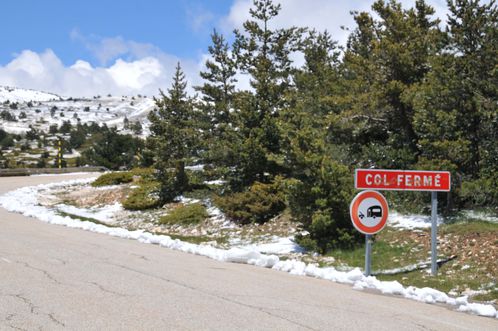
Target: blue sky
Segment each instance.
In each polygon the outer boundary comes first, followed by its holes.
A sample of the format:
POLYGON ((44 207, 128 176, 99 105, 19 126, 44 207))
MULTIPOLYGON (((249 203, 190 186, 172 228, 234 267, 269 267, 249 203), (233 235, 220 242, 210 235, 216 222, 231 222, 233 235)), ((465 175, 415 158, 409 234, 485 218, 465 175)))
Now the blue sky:
MULTIPOLYGON (((202 83, 199 74, 207 57, 207 49, 210 43, 210 34, 215 28, 231 39, 233 28, 240 28, 243 22, 248 19, 253 0, 30 0, 5 0, 1 4, 2 16, 0 23, 0 85, 28 88, 57 93, 66 96, 88 96, 100 94, 157 94, 159 88, 165 89, 169 87, 174 68, 180 61, 189 81, 189 88, 202 83)), ((272 22, 272 27, 307 26, 321 31, 328 30, 334 39, 344 44, 348 35, 340 26, 354 28, 354 23, 350 14, 350 10, 369 11, 374 0, 275 0, 282 4, 281 14, 272 22)), ((425 0, 435 7, 438 16, 444 19, 446 12, 446 0, 425 0)), ((239 74, 238 88, 247 88, 248 77, 239 74)), ((400 0, 405 8, 412 6, 415 0, 400 0)))
POLYGON ((0 63, 5 64, 23 50, 28 49, 37 52, 41 52, 48 48, 52 49, 65 64, 69 65, 82 58, 94 65, 101 64, 92 52, 84 45, 83 38, 95 42, 102 38, 119 37, 128 40, 155 45, 163 51, 181 57, 194 58, 206 50, 209 43, 209 35, 211 30, 222 17, 228 14, 232 0, 178 0, 174 1, 134 0, 123 0, 119 1, 101 0, 70 1, 64 0, 16 0, 2 2, 2 18, 0 22, 2 45, 0 55, 0 63), (79 38, 74 38, 75 32, 79 33, 79 38))

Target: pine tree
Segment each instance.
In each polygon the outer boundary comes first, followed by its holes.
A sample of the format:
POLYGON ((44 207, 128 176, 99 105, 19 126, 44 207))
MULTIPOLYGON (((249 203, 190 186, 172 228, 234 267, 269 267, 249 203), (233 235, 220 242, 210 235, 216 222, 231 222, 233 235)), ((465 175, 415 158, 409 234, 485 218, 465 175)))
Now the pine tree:
MULTIPOLYGON (((235 36, 234 49, 240 69, 251 76, 251 85, 255 91, 255 102, 253 111, 258 115, 254 127, 263 127, 267 132, 263 133, 269 138, 275 138, 271 130, 275 130, 274 119, 280 110, 285 104, 284 94, 291 84, 290 77, 292 70, 292 63, 289 57, 290 53, 298 49, 301 34, 304 30, 293 27, 286 29, 270 29, 271 22, 278 14, 281 9, 280 4, 276 5, 270 0, 254 0, 254 8, 249 9, 252 19, 243 23, 244 33, 235 29, 235 36)), ((277 142, 272 139, 266 141, 266 147, 271 151, 275 151, 278 146, 277 142)))
POLYGON ((201 93, 202 99, 202 103, 200 107, 204 114, 203 118, 205 123, 204 138, 205 144, 208 152, 205 156, 205 161, 220 166, 234 166, 237 158, 234 151, 234 146, 238 144, 240 140, 235 130, 237 126, 236 119, 232 113, 235 94, 235 84, 236 64, 229 46, 224 37, 215 30, 211 36, 212 40, 212 44, 208 49, 210 57, 206 62, 206 70, 199 74, 204 80, 203 85, 194 88, 201 93))
POLYGON ((498 11, 494 1, 480 6, 479 1, 459 0, 448 2, 450 13, 447 28, 447 42, 443 52, 439 56, 433 57, 431 63, 432 71, 421 88, 421 92, 417 100, 417 112, 415 118, 415 124, 421 138, 420 144, 423 148, 425 157, 432 158, 446 159, 457 165, 461 172, 476 178, 482 167, 488 174, 497 172, 498 150, 496 146, 498 121, 497 99, 498 93, 498 60, 496 56, 498 52, 498 11))
POLYGON ((245 147, 258 146, 257 158, 247 158, 248 163, 237 168, 239 172, 236 176, 243 177, 248 184, 255 180, 264 180, 265 174, 275 173, 275 163, 269 161, 279 154, 280 150, 278 125, 277 124, 281 109, 286 105, 285 95, 291 86, 292 61, 290 59, 290 54, 299 48, 300 36, 304 30, 293 27, 286 29, 271 29, 272 20, 277 16, 281 8, 270 0, 254 0, 254 6, 250 10, 251 19, 243 23, 243 32, 235 30, 235 38, 233 49, 236 56, 237 67, 242 73, 250 76, 250 82, 255 94, 247 93, 239 95, 235 106, 240 122, 240 131, 243 141, 240 145, 239 154, 252 155, 254 151, 244 150, 245 147))
POLYGON ((341 116, 350 120, 342 120, 338 129, 351 132, 349 140, 353 142, 351 152, 357 154, 358 158, 370 160, 368 165, 374 165, 384 167, 406 167, 415 162, 421 151, 418 144, 419 137, 413 126, 414 107, 413 102, 413 92, 417 84, 421 83, 429 71, 429 58, 442 48, 442 34, 438 27, 439 20, 430 18, 435 11, 422 0, 416 1, 415 7, 405 11, 396 0, 386 1, 378 0, 371 6, 380 19, 374 19, 369 13, 356 13, 354 17, 358 27, 350 36, 344 58, 346 82, 349 86, 349 92, 343 103, 345 110, 341 116))
POLYGON ((201 72, 200 76, 205 80, 204 84, 195 88, 198 91, 202 93, 202 100, 210 105, 209 114, 212 118, 212 123, 215 127, 219 124, 229 123, 230 113, 232 106, 236 80, 235 78, 236 70, 236 65, 235 60, 232 56, 229 46, 224 37, 215 30, 211 36, 212 44, 208 48, 210 57, 206 62, 206 71, 201 72))
POLYGON ((290 93, 291 106, 283 111, 281 125, 283 153, 286 163, 289 167, 291 179, 288 186, 288 201, 293 218, 302 222, 304 229, 310 234, 297 238, 301 244, 311 249, 325 252, 333 247, 353 246, 359 240, 349 220, 348 207, 352 193, 351 176, 348 168, 340 164, 341 160, 337 147, 331 143, 328 123, 329 117, 337 113, 337 97, 341 92, 339 51, 328 33, 317 33, 313 30, 304 41, 305 66, 296 73, 294 79, 297 89, 290 93))
POLYGON ((198 139, 197 120, 193 105, 192 99, 187 96, 186 89, 187 83, 179 63, 178 64, 175 71, 172 85, 167 94, 160 90, 161 98, 155 100, 157 108, 149 114, 149 118, 151 122, 151 134, 148 144, 153 149, 156 158, 154 166, 158 169, 162 186, 161 193, 161 199, 165 202, 172 199, 178 194, 188 189, 188 179, 185 169, 186 160, 195 155, 198 144, 198 139), (173 174, 169 171, 170 167, 175 169, 173 174))
POLYGON ((494 0, 485 5, 476 0, 457 0, 448 2, 450 13, 447 29, 449 36, 448 50, 453 54, 453 67, 455 78, 459 83, 455 96, 459 102, 459 112, 458 121, 466 139, 469 143, 469 173, 473 176, 478 176, 482 167, 489 174, 498 172, 498 148, 496 143, 498 136, 498 16, 498 8, 494 0))

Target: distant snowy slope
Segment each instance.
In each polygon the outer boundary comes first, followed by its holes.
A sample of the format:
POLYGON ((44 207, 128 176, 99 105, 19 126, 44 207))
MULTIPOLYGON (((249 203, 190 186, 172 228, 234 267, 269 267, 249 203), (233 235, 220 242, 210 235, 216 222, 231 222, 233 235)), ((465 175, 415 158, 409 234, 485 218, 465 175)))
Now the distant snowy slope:
POLYGON ((148 136, 150 132, 149 127, 148 115, 155 107, 154 99, 143 95, 131 96, 95 96, 87 98, 60 97, 54 94, 24 89, 0 86, 0 128, 10 133, 23 134, 29 131, 31 127, 37 130, 48 132, 51 125, 61 126, 64 122, 68 122, 72 125, 96 123, 100 125, 105 124, 109 127, 116 127, 120 133, 133 134, 144 137, 148 136), (140 122, 141 131, 135 131, 132 126, 140 122), (5 114, 9 114, 10 118, 5 114))
POLYGON ((25 89, 12 87, 0 86, 0 103, 8 100, 11 102, 21 102, 38 101, 40 102, 54 100, 59 100, 61 99, 58 95, 39 91, 25 89))

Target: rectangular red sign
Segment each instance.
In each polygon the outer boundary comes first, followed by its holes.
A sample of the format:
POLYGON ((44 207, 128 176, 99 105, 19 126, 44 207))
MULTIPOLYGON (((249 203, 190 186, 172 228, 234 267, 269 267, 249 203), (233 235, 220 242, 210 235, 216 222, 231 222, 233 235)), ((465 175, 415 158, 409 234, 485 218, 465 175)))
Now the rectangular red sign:
POLYGON ((391 190, 427 191, 450 191, 451 181, 450 171, 429 171, 407 170, 394 170, 372 169, 356 169, 355 178, 355 188, 360 189, 391 190))

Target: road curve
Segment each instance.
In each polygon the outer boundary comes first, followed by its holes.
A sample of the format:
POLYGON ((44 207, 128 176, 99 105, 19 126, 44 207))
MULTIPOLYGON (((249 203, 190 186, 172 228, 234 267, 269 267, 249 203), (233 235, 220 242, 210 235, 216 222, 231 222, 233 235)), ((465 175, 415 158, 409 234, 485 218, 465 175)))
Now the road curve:
MULTIPOLYGON (((246 265, 224 263, 151 245, 60 226, 51 225, 17 214, 10 213, 0 208, 0 330, 56 330, 60 329, 127 330, 393 330, 498 330, 498 320, 456 312, 446 307, 421 303, 401 298, 354 290, 349 286, 312 278, 295 276, 282 272, 246 265)), ((85 177, 90 175, 0 178, 0 195, 18 187, 85 177)))

